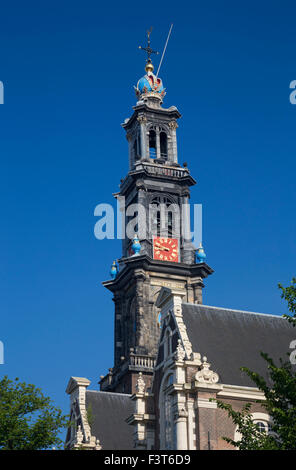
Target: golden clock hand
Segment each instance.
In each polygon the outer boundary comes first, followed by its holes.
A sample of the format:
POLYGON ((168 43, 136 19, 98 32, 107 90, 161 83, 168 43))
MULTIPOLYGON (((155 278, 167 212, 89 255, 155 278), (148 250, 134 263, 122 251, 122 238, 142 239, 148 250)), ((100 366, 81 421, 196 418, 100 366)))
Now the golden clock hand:
POLYGON ((161 245, 155 244, 155 245, 159 250, 164 251, 170 251, 170 249, 166 247, 162 247, 161 245))

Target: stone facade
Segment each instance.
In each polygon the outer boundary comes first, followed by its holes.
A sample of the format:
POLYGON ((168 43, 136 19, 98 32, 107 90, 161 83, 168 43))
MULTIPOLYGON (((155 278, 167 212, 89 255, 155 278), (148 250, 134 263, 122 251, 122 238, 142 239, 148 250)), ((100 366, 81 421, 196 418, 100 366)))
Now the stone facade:
MULTIPOLYGON (((171 290, 163 288, 156 303, 161 309, 161 334, 158 355, 151 389, 135 393, 132 397, 135 403, 135 413, 128 418, 127 422, 134 426, 135 449, 148 449, 208 450, 224 450, 232 448, 222 437, 234 438, 236 430, 232 422, 225 411, 218 408, 215 400, 219 399, 233 405, 234 409, 240 410, 246 402, 253 403, 252 412, 264 413, 263 407, 256 400, 264 400, 264 395, 255 388, 234 386, 221 383, 217 372, 212 370, 207 358, 194 350, 188 336, 182 313, 182 301, 186 295, 185 291, 171 290), (177 340, 173 340, 176 334, 177 340)), ((265 420, 270 419, 266 415, 265 420)))

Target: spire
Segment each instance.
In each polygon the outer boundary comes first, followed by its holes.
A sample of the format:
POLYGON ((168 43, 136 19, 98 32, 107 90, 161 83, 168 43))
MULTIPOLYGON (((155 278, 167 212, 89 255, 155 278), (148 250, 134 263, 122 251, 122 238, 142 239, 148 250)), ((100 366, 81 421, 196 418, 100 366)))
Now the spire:
POLYGON ((152 30, 152 26, 147 32, 147 47, 138 46, 140 47, 138 48, 144 50, 147 54, 147 58, 146 63, 145 70, 148 74, 148 72, 153 72, 154 68, 154 67, 151 60, 151 54, 159 54, 159 52, 158 51, 154 51, 150 46, 150 37, 152 30))

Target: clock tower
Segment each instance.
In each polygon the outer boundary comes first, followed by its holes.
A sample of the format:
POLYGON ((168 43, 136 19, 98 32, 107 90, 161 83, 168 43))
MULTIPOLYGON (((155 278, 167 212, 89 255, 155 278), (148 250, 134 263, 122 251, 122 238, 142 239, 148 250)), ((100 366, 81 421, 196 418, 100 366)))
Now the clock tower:
POLYGON ((214 271, 204 261, 205 256, 201 247, 199 259, 190 238, 190 224, 189 207, 190 187, 196 183, 186 166, 182 167, 178 163, 177 140, 177 122, 181 116, 175 105, 165 109, 162 105, 165 94, 162 80, 153 73, 154 69, 150 56, 152 52, 148 35, 147 59, 145 70, 146 74, 139 80, 135 89, 138 101, 134 107, 132 116, 122 124, 128 142, 129 172, 121 182, 120 190, 115 196, 120 204, 124 215, 125 227, 125 236, 122 242, 122 255, 113 266, 112 279, 102 283, 112 293, 115 306, 114 325, 114 365, 100 381, 101 390, 128 393, 134 393, 138 375, 141 371, 146 383, 151 380, 155 363, 160 332, 159 311, 155 304, 158 295, 162 287, 186 290, 185 302, 202 303, 203 279, 214 271))

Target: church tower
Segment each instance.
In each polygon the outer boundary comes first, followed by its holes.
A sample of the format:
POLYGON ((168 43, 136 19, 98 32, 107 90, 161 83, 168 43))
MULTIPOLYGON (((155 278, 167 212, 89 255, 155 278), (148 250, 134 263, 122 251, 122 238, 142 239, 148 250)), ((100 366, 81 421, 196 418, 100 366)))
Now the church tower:
POLYGON ((119 193, 115 194, 124 214, 125 229, 126 234, 122 242, 122 256, 113 264, 111 280, 103 282, 104 286, 112 292, 115 306, 114 327, 114 365, 100 381, 101 390, 128 393, 134 393, 138 375, 141 371, 147 384, 151 380, 155 363, 160 330, 159 311, 155 304, 158 295, 162 287, 173 289, 185 289, 186 295, 185 302, 202 304, 203 279, 214 271, 204 261, 205 256, 202 247, 197 254, 190 238, 190 222, 189 209, 190 187, 196 184, 187 167, 178 164, 177 134, 178 120, 181 116, 175 105, 168 108, 162 107, 165 91, 161 79, 153 73, 154 69, 151 59, 150 34, 148 33, 147 59, 145 68, 146 74, 139 80, 135 89, 138 100, 131 117, 125 120, 122 126, 126 133, 128 144, 129 172, 121 183, 119 193))

